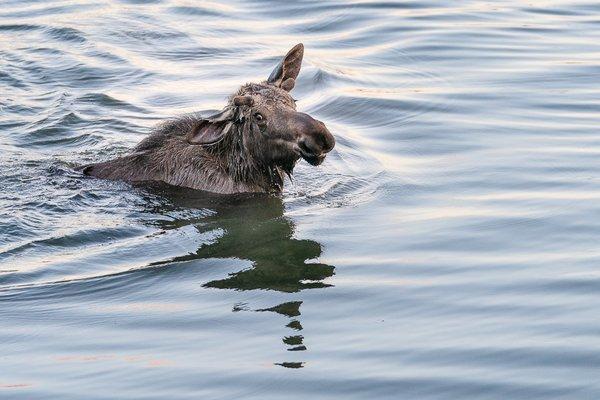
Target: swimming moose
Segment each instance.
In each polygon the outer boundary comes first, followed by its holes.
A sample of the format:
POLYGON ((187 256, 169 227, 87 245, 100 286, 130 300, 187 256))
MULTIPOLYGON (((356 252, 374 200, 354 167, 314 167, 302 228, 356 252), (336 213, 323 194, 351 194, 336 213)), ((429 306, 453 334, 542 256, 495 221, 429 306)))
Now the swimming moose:
POLYGON ((136 146, 130 154, 109 161, 87 165, 82 168, 83 173, 100 178, 132 182, 159 181, 172 185, 225 194, 247 192, 281 192, 285 174, 290 175, 297 161, 302 158, 312 165, 319 165, 335 144, 335 139, 323 123, 306 114, 296 111, 296 103, 289 93, 293 88, 300 70, 304 49, 301 43, 292 48, 276 67, 266 81, 259 83, 249 83, 241 86, 221 112, 206 118, 193 114, 164 123, 136 146))

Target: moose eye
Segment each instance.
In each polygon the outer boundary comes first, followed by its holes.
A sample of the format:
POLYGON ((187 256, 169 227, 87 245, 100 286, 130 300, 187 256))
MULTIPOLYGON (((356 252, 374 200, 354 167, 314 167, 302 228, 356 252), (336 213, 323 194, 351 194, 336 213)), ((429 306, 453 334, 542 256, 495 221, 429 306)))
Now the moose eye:
POLYGON ((254 113, 254 116, 257 121, 263 121, 264 119, 263 115, 258 112, 254 113))

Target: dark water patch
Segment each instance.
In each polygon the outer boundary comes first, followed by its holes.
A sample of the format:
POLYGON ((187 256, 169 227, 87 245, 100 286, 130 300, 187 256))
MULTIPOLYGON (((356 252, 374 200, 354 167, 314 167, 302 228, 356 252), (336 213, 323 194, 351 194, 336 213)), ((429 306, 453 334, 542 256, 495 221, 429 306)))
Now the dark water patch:
POLYGON ((164 0, 119 0, 119 2, 126 4, 140 5, 155 4, 159 4, 164 0))
POLYGON ((30 7, 23 11, 16 9, 6 9, 0 14, 0 18, 19 18, 30 19, 38 17, 47 17, 53 15, 66 15, 92 9, 98 6, 97 4, 79 4, 78 7, 73 7, 72 5, 56 6, 51 5, 38 7, 30 7))
POLYGON ((122 69, 120 75, 118 70, 110 70, 78 64, 69 66, 67 68, 54 70, 53 75, 54 79, 62 84, 73 85, 80 87, 98 87, 106 83, 117 82, 117 76, 121 75, 121 80, 125 77, 132 77, 139 81, 143 81, 144 76, 147 76, 147 74, 129 70, 122 69))
POLYGON ((148 111, 142 108, 121 100, 115 98, 103 93, 88 93, 79 97, 74 101, 92 105, 90 106, 99 106, 105 108, 120 110, 125 110, 137 113, 148 113, 148 111))
POLYGON ((26 24, 0 24, 0 31, 14 31, 18 32, 25 31, 31 31, 36 30, 40 28, 38 25, 26 24))
POLYGON ((505 31, 521 33, 546 34, 558 34, 565 28, 557 27, 536 26, 534 25, 525 23, 520 26, 515 26, 511 27, 503 28, 505 31))
MULTIPOLYGON (((222 17, 225 15, 223 11, 218 10, 216 7, 218 3, 214 3, 212 8, 210 4, 203 6, 183 6, 169 7, 168 12, 185 16, 200 17, 222 17)), ((233 10, 229 9, 227 11, 231 12, 233 10)))
POLYGON ((177 59, 183 61, 192 61, 204 58, 208 58, 212 59, 219 58, 229 58, 233 55, 239 53, 234 49, 213 48, 206 46, 193 45, 183 48, 179 45, 180 48, 157 51, 151 51, 148 55, 156 59, 169 60, 177 59))
POLYGON ((337 84, 349 83, 353 83, 356 81, 356 77, 350 77, 336 71, 328 71, 321 69, 317 69, 314 73, 310 78, 306 80, 306 85, 303 85, 302 91, 299 90, 298 97, 301 97, 303 93, 309 93, 317 89, 317 88, 324 89, 331 86, 335 86, 337 84))
POLYGON ((14 88, 23 89, 27 88, 27 85, 21 80, 17 78, 6 72, 0 72, 0 82, 2 85, 6 85, 11 87, 14 88))
POLYGON ((434 104, 415 100, 388 99, 382 98, 375 99, 370 97, 346 96, 332 98, 326 103, 319 104, 319 107, 311 108, 310 111, 317 113, 333 121, 348 123, 352 123, 356 126, 372 128, 377 128, 399 126, 411 119, 423 113, 435 111, 442 111, 439 107, 434 104), (339 115, 342 109, 345 113, 343 118, 339 115))
POLYGON ((523 11, 528 13, 548 15, 555 16, 581 16, 583 13, 576 11, 572 9, 560 8, 552 8, 544 7, 546 8, 536 7, 524 7, 523 11))
POLYGON ((105 241, 109 242, 120 239, 124 239, 139 234, 139 230, 128 228, 118 228, 99 229, 91 231, 81 231, 57 237, 52 237, 44 239, 32 241, 7 250, 0 253, 0 260, 7 257, 14 257, 18 255, 22 252, 34 249, 49 248, 58 247, 62 248, 69 247, 82 247, 91 244, 101 244, 105 241))
POLYGON ((25 51, 29 54, 43 55, 50 56, 59 56, 64 55, 63 51, 60 50, 55 48, 47 47, 38 47, 34 48, 29 48, 25 51))
MULTIPOLYGON (((368 14, 361 15, 357 13, 348 13, 341 15, 333 15, 328 18, 323 18, 323 15, 315 16, 313 20, 309 22, 304 19, 288 25, 288 29, 292 32, 304 34, 308 33, 321 35, 326 34, 330 34, 338 32, 344 32, 349 29, 360 29, 363 25, 374 18, 368 14)), ((346 37, 346 40, 340 41, 346 45, 350 44, 346 37)))
POLYGON ((171 27, 165 26, 155 26, 150 27, 144 26, 140 26, 135 29, 124 30, 120 29, 116 30, 112 33, 116 38, 120 38, 126 41, 132 49, 135 49, 134 44, 139 43, 140 45, 149 44, 153 44, 155 45, 160 42, 174 46, 176 46, 182 43, 188 43, 192 42, 191 38, 188 35, 181 31, 176 30, 176 26, 171 27))
MULTIPOLYGON (((110 296, 113 292, 118 294, 122 292, 121 288, 128 287, 131 291, 139 282, 140 274, 130 273, 119 273, 115 275, 109 275, 96 278, 67 281, 48 282, 40 285, 25 285, 7 286, 0 289, 0 301, 18 301, 33 302, 46 301, 55 298, 85 295, 92 297, 101 292, 104 296, 110 296)), ((144 272, 143 276, 147 276, 144 272)))
POLYGON ((596 104, 588 102, 584 102, 575 100, 572 100, 568 102, 562 102, 547 100, 541 104, 537 104, 537 108, 544 110, 556 111, 565 112, 589 113, 595 116, 600 112, 600 104, 596 104))
POLYGON ((60 27, 51 27, 46 29, 47 34, 54 39, 66 42, 77 43, 85 43, 86 39, 81 31, 72 28, 60 27))
POLYGON ((93 136, 83 133, 80 134, 76 133, 76 129, 86 126, 88 122, 73 112, 63 113, 59 111, 52 115, 32 123, 27 129, 20 133, 20 137, 18 140, 18 145, 27 148, 37 147, 44 148, 47 146, 76 145, 82 142, 86 143, 90 140, 94 140, 93 136))
POLYGON ((306 7, 299 4, 289 3, 282 7, 273 8, 271 2, 267 1, 257 1, 253 6, 255 12, 267 13, 272 17, 288 17, 295 14, 300 14, 304 16, 312 16, 314 15, 321 16, 325 13, 330 13, 330 18, 337 13, 347 14, 364 12, 366 10, 384 13, 390 10, 411 10, 426 9, 434 6, 434 3, 409 1, 403 2, 392 1, 388 2, 354 2, 351 4, 344 4, 333 2, 311 2, 310 7, 306 7))

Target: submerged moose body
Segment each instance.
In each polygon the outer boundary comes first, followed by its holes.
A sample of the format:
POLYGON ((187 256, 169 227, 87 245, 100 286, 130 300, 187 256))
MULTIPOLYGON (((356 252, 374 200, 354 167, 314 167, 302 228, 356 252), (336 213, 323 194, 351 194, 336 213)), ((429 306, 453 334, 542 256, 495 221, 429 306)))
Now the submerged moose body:
POLYGON ((230 98, 225 108, 217 114, 206 118, 196 115, 189 115, 162 124, 151 134, 136 146, 130 154, 113 160, 84 166, 82 170, 85 174, 100 178, 134 182, 159 181, 172 185, 226 194, 248 192, 281 192, 285 175, 290 176, 297 161, 302 158, 312 165, 319 165, 335 144, 335 139, 322 122, 296 110, 295 100, 288 94, 293 88, 301 66, 304 48, 301 43, 292 48, 276 67, 265 82, 245 84, 230 98))

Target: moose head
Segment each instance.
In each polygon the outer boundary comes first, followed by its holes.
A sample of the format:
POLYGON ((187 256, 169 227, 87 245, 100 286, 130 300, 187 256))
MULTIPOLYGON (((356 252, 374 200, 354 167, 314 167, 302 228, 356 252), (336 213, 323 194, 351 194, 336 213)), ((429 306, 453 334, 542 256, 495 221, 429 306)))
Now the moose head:
POLYGON ((300 43, 293 47, 278 64, 266 81, 259 83, 249 83, 241 86, 237 92, 229 98, 228 104, 222 112, 206 119, 200 120, 196 127, 188 133, 187 140, 189 144, 211 147, 215 146, 224 150, 235 150, 244 155, 243 159, 258 168, 279 167, 289 175, 298 160, 302 158, 312 165, 316 166, 322 163, 327 153, 331 151, 335 144, 335 139, 323 123, 302 112, 297 111, 295 101, 289 93, 294 87, 300 70, 305 46, 300 43))

